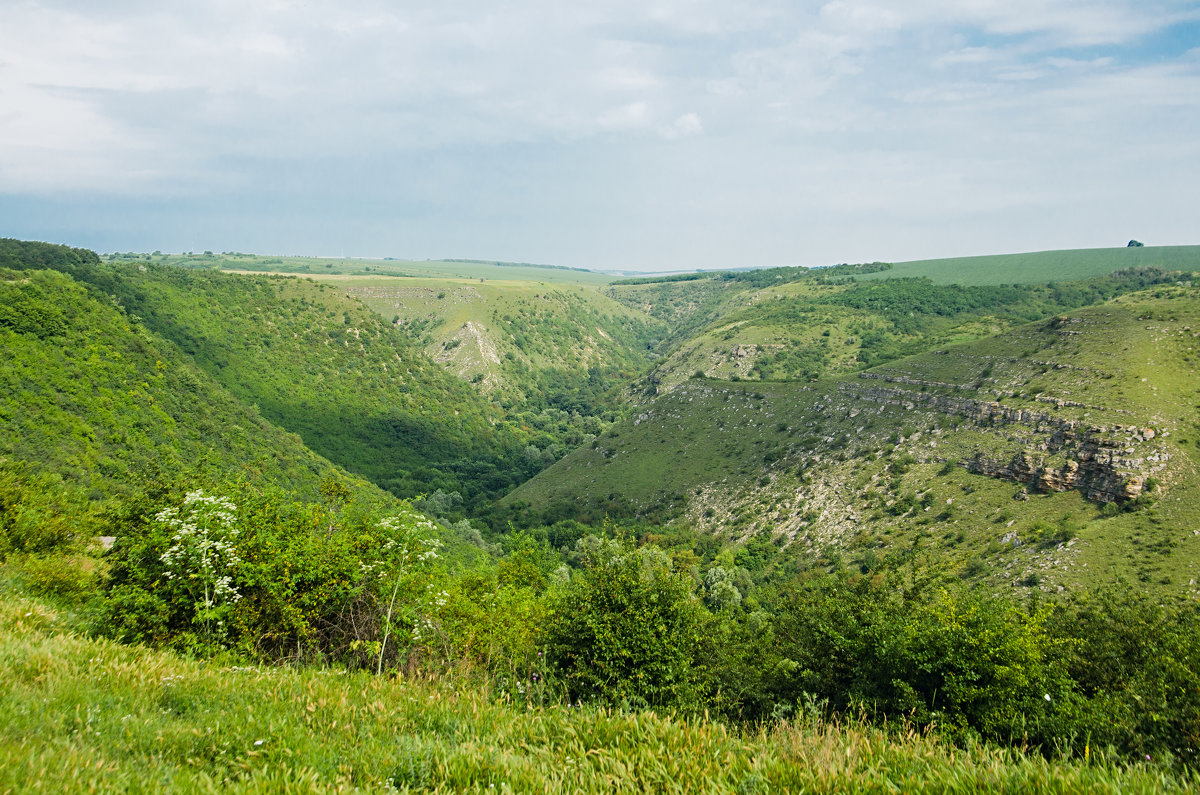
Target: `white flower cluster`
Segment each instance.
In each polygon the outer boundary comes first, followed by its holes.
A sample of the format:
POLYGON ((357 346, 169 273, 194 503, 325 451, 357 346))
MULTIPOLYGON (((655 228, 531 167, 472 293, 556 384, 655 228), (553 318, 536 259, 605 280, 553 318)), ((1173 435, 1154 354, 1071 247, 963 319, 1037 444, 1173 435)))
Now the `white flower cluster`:
POLYGON ((189 590, 195 587, 201 591, 200 598, 203 608, 210 609, 220 602, 235 602, 242 597, 233 582, 231 571, 240 562, 234 542, 238 534, 236 526, 236 507, 228 498, 206 495, 201 489, 186 495, 182 508, 169 507, 158 513, 154 519, 172 530, 172 546, 159 557, 165 568, 164 577, 169 580, 180 580, 189 590))
POLYGON ((405 517, 392 516, 382 519, 378 526, 388 538, 380 549, 380 557, 372 562, 360 561, 360 570, 364 577, 380 576, 386 578, 395 573, 395 567, 403 569, 414 563, 421 564, 437 559, 439 550, 443 545, 440 540, 427 534, 437 533, 437 526, 424 516, 414 514, 405 517))

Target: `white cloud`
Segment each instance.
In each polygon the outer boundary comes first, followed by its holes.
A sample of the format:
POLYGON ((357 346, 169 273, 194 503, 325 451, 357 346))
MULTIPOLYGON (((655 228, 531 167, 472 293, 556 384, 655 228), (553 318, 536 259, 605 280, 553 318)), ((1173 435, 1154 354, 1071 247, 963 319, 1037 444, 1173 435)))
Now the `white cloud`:
MULTIPOLYGON (((524 219, 543 209, 582 234, 605 211, 629 224, 628 246, 673 225, 677 242, 699 227, 731 248, 743 229, 757 230, 746 256, 781 260, 790 247, 814 247, 814 234, 770 233, 761 224, 789 225, 784 209, 805 208, 826 218, 819 232, 834 237, 855 211, 912 219, 914 212, 972 217, 1074 194, 1055 181, 1088 173, 1081 157, 1131 163, 1134 152, 1143 179, 1159 178, 1166 194, 1197 165, 1177 158, 1193 152, 1200 63, 1193 53, 1142 64, 1121 46, 1198 13, 1192 2, 1113 0, 842 0, 803 4, 788 1, 647 0, 578 5, 535 0, 498 5, 477 0, 425 5, 369 0, 296 4, 197 0, 191 3, 43 1, 0 6, 0 194, 19 197, 81 191, 102 195, 266 196, 286 183, 290 195, 358 195, 381 206, 446 208, 439 222, 457 235, 477 212, 483 230, 502 206, 524 219), (629 214, 626 182, 640 185, 655 224, 629 214)), ((1121 201, 1122 183, 1081 182, 1113 203, 1121 201)), ((712 241, 694 245, 706 254, 720 248, 712 241)))
POLYGON ((955 49, 940 56, 934 61, 934 65, 939 68, 956 67, 965 64, 978 64, 991 63, 1002 57, 997 51, 990 47, 982 46, 974 46, 955 49))
POLYGON ((673 140, 685 137, 702 134, 704 130, 702 122, 698 114, 694 113, 687 113, 678 117, 670 124, 659 129, 659 133, 664 139, 673 140))

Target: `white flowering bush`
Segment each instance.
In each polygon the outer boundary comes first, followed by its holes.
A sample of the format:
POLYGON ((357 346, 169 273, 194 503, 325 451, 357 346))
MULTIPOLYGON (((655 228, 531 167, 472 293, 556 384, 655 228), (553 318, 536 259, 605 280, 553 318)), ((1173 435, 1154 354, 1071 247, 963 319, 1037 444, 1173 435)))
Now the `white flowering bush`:
POLYGON ((391 641, 392 658, 398 660, 403 652, 409 651, 431 635, 435 628, 433 617, 437 609, 445 605, 448 594, 436 586, 429 574, 429 567, 437 558, 442 542, 435 537, 437 528, 432 520, 405 507, 401 513, 383 518, 378 524, 378 530, 386 539, 374 561, 360 563, 364 579, 375 586, 378 593, 388 595, 379 639, 366 643, 360 640, 356 648, 369 650, 376 655, 376 671, 381 674, 391 641))
POLYGON ((233 502, 224 497, 205 494, 202 489, 187 493, 181 507, 169 507, 159 512, 154 518, 170 535, 171 545, 160 557, 163 567, 163 577, 189 595, 194 601, 195 621, 206 636, 217 637, 224 634, 226 613, 241 597, 233 577, 240 561, 236 545, 238 534, 236 519, 237 509, 233 502))
POLYGON ((123 521, 111 555, 104 604, 97 610, 96 630, 122 640, 168 646, 202 655, 225 647, 271 662, 324 662, 378 670, 407 664, 438 636, 432 617, 445 597, 435 566, 440 546, 437 526, 406 504, 377 498, 321 503, 297 501, 285 492, 237 484, 221 489, 195 489, 166 500, 140 502, 123 521))

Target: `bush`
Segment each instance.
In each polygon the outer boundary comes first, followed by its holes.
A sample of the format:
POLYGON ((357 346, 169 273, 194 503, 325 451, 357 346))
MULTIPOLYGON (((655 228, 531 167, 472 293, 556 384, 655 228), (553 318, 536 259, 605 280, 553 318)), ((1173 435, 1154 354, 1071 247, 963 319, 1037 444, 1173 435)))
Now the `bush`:
POLYGON ((862 709, 877 719, 906 719, 919 726, 938 724, 953 734, 976 733, 992 741, 1045 743, 1050 748, 1063 723, 1062 711, 1072 702, 1070 680, 1055 662, 1063 644, 1046 632, 1046 610, 1027 611, 1010 600, 964 589, 945 578, 924 575, 906 580, 894 571, 880 578, 852 580, 830 578, 793 593, 777 622, 782 660, 774 683, 777 701, 797 703, 812 695, 840 710, 862 709))
POLYGON ((1200 611, 1194 603, 1163 601, 1120 581, 1114 586, 1074 596, 1057 610, 1052 619, 1053 631, 1070 642, 1063 665, 1086 699, 1080 710, 1077 735, 1091 737, 1094 746, 1110 745, 1131 756, 1173 757, 1176 761, 1196 768, 1200 741, 1200 611))
POLYGON ((587 700, 624 708, 649 706, 698 711, 703 708, 702 660, 698 659, 707 614, 694 595, 691 578, 674 572, 664 551, 654 547, 635 548, 628 541, 611 544, 595 544, 585 562, 586 568, 556 600, 547 635, 548 660, 560 676, 571 700, 587 700))
POLYGON ((154 511, 148 501, 134 505, 108 559, 112 568, 105 599, 96 616, 97 631, 123 640, 165 645, 201 654, 231 647, 268 661, 333 661, 355 667, 399 666, 423 652, 432 626, 430 616, 444 595, 436 589, 431 564, 436 555, 435 526, 405 503, 385 512, 377 506, 353 503, 347 505, 292 502, 279 493, 265 493, 235 486, 219 497, 195 490, 154 511))
POLYGON ((0 459, 0 560, 11 553, 40 554, 77 550, 89 536, 96 535, 97 523, 96 513, 81 492, 67 485, 56 475, 40 474, 24 463, 0 459))
POLYGON ((448 586, 445 602, 436 612, 441 653, 446 663, 478 669, 512 683, 525 683, 527 690, 544 683, 540 652, 546 625, 547 605, 531 587, 501 584, 494 569, 478 568, 461 574, 448 586))
POLYGON ((80 605, 97 594, 101 579, 101 571, 97 559, 86 555, 56 553, 43 556, 12 556, 8 562, 29 592, 36 596, 53 598, 69 604, 80 605))

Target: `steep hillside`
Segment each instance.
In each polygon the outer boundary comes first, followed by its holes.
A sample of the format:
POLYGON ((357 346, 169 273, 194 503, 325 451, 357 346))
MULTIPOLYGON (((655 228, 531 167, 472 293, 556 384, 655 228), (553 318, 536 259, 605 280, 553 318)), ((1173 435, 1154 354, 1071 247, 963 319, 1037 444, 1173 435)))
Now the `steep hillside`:
MULTIPOLYGON (((171 478, 184 473, 241 473, 263 477, 301 493, 315 495, 317 485, 334 467, 307 449, 298 436, 278 429, 211 379, 176 349, 108 301, 102 301, 67 275, 53 271, 0 269, 0 344, 5 356, 0 372, 0 457, 31 463, 38 470, 60 474, 68 486, 84 490, 94 499, 126 491, 141 478, 171 478)), ((53 247, 25 249, 32 256, 14 255, 10 246, 6 264, 35 267, 62 253, 53 247)))
POLYGON ((960 564, 964 575, 1049 588, 1121 573, 1175 588, 1194 590, 1200 551, 1196 414, 1200 385, 1195 369, 1200 345, 1200 292, 1189 284, 1157 288, 974 342, 950 346, 869 370, 810 383, 754 383, 692 378, 589 446, 570 455, 509 496, 509 505, 541 512, 548 518, 625 513, 652 517, 735 538, 765 533, 788 545, 803 564, 851 562, 869 569, 878 556, 919 543, 960 564))

